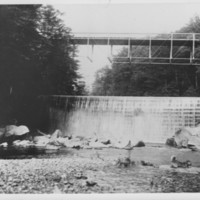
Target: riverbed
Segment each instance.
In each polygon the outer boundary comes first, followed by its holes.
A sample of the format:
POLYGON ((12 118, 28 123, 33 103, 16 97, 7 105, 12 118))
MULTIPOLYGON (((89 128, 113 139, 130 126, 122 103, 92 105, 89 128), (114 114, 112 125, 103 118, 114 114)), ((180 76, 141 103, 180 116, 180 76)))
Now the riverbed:
POLYGON ((179 161, 191 160, 192 166, 196 168, 200 167, 200 152, 198 151, 194 152, 188 149, 178 149, 157 144, 148 144, 144 147, 138 147, 130 151, 122 149, 109 148, 97 149, 78 149, 65 148, 61 149, 59 153, 53 154, 37 155, 26 157, 18 157, 10 159, 0 159, 1 172, 0 181, 0 193, 33 193, 37 194, 46 193, 66 193, 70 194, 75 193, 138 193, 183 192, 200 192, 200 174, 198 173, 179 172, 172 169, 166 170, 159 167, 163 165, 170 165, 170 156, 175 155, 179 161), (136 163, 128 167, 120 167, 116 165, 117 159, 128 157, 128 156, 136 163), (141 165, 141 160, 154 164, 152 166, 145 166, 141 165))

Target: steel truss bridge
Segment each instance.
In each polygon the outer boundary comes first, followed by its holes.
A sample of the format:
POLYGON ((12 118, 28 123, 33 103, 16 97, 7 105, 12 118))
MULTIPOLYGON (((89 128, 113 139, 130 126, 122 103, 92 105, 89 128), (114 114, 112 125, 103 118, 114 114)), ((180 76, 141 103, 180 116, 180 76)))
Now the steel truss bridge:
MULTIPOLYGON (((73 33, 74 35, 70 41, 71 44, 76 45, 84 45, 88 47, 86 48, 91 48, 91 52, 93 53, 95 45, 102 45, 110 47, 110 55, 108 58, 110 62, 115 63, 129 63, 148 64, 152 64, 183 65, 200 65, 200 34, 196 33, 181 33, 159 34, 131 34, 127 33, 123 34, 119 34, 111 33, 113 34, 101 33, 73 33), (127 48, 127 55, 123 56, 113 55, 113 46, 119 46, 127 48), (135 56, 133 52, 136 52, 139 47, 145 48, 147 55, 145 56, 135 56), (162 57, 162 53, 163 49, 167 49, 167 56, 162 57), (183 57, 180 56, 184 53, 183 57)), ((92 59, 88 56, 88 60, 92 61, 92 59)))

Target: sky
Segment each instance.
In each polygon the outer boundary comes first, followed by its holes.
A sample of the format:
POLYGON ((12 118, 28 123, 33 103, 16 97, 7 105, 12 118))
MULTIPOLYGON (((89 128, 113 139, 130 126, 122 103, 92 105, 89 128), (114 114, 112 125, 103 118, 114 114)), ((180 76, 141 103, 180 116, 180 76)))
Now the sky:
MULTIPOLYGON (((95 4, 79 4, 81 3, 73 4, 54 4, 53 6, 64 14, 62 17, 67 27, 70 27, 74 33, 80 32, 87 33, 170 33, 178 30, 189 23, 190 19, 196 15, 200 15, 200 2, 194 1, 187 1, 176 3, 112 3, 112 1, 108 1, 107 3, 101 4, 93 3, 95 4)), ((93 55, 91 55, 91 48, 80 46, 79 49, 78 59, 80 60, 80 69, 79 71, 90 90, 94 79, 94 75, 97 70, 111 63, 106 59, 109 54, 109 49, 105 47, 95 46, 94 49, 93 55), (87 58, 88 54, 92 58, 93 62, 90 62, 87 58)))

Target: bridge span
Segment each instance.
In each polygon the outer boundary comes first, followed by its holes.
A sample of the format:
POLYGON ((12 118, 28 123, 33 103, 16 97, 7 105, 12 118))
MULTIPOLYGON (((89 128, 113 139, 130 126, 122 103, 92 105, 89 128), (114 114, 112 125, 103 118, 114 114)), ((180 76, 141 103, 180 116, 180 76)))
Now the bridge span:
POLYGON ((160 64, 191 65, 200 65, 200 33, 181 33, 159 34, 133 34, 123 33, 119 34, 111 33, 113 34, 103 33, 74 33, 74 37, 70 38, 70 43, 76 45, 85 45, 89 48, 91 48, 93 53, 93 47, 96 45, 100 45, 109 46, 111 50, 109 60, 112 62, 124 63, 153 64, 160 64), (113 46, 124 46, 127 50, 127 55, 123 57, 115 56, 113 54, 113 46), (142 57, 133 55, 134 51, 139 47, 144 47, 148 49, 148 55, 142 57), (157 50, 162 51, 162 47, 166 47, 169 51, 168 56, 164 57, 158 56, 158 52, 157 55, 154 50, 157 48, 157 50), (187 56, 181 57, 180 56, 183 51, 187 52, 187 56))

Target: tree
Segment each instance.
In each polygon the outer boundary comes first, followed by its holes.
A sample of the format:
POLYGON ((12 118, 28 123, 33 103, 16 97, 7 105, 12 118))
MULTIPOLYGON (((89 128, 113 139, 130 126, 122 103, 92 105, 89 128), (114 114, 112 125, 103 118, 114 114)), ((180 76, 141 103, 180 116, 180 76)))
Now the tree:
POLYGON ((112 95, 112 81, 111 83, 112 79, 111 69, 108 68, 108 66, 105 66, 105 67, 97 71, 95 75, 96 79, 95 77, 95 83, 94 81, 93 88, 94 88, 92 92, 93 95, 101 95, 105 96, 112 95))
POLYGON ((65 94, 76 94, 77 90, 80 94, 80 87, 78 84, 79 75, 77 71, 78 69, 78 62, 72 57, 76 52, 76 48, 69 43, 69 39, 71 38, 70 29, 66 27, 60 17, 60 13, 51 6, 33 5, 1 5, 0 8, 0 64, 0 91, 1 95, 0 104, 0 108, 1 116, 0 123, 8 123, 9 118, 16 118, 20 123, 24 123, 32 127, 37 117, 37 105, 37 97, 40 95, 65 94))
MULTIPOLYGON (((109 93, 118 96, 186 96, 190 95, 192 96, 196 96, 200 93, 200 89, 196 86, 200 85, 200 74, 198 69, 194 66, 188 65, 188 66, 153 65, 141 64, 113 63, 109 72, 109 75, 106 73, 102 73, 101 80, 97 75, 94 86, 94 90, 96 95, 104 95, 100 89, 105 87, 103 86, 109 84, 109 93), (109 82, 105 82, 107 81, 109 76, 109 82)), ((189 32, 200 33, 200 18, 196 16, 191 20, 187 26, 177 32, 189 32)), ((170 51, 169 47, 160 47, 152 46, 152 57, 169 57, 169 53, 170 51)), ((174 56, 181 58, 190 58, 190 48, 182 46, 184 47, 174 47, 174 56)), ((132 47, 133 51, 132 57, 148 57, 148 48, 142 46, 132 47)), ((127 55, 127 49, 124 47, 118 55, 118 57, 122 57, 127 55)), ((200 54, 199 48, 196 48, 196 52, 195 56, 199 58, 200 54)), ((185 37, 185 35, 179 35, 176 37, 185 37)), ((159 35, 155 37, 161 37, 159 35)))
POLYGON ((60 13, 59 11, 54 10, 52 6, 40 7, 40 16, 39 31, 42 36, 49 42, 44 44, 47 45, 48 52, 44 58, 42 63, 43 67, 43 81, 44 85, 43 94, 75 94, 76 88, 79 86, 77 81, 80 77, 77 72, 78 68, 78 62, 74 60, 72 56, 76 49, 68 42, 71 37, 70 33, 71 29, 67 28, 59 17, 60 13))

